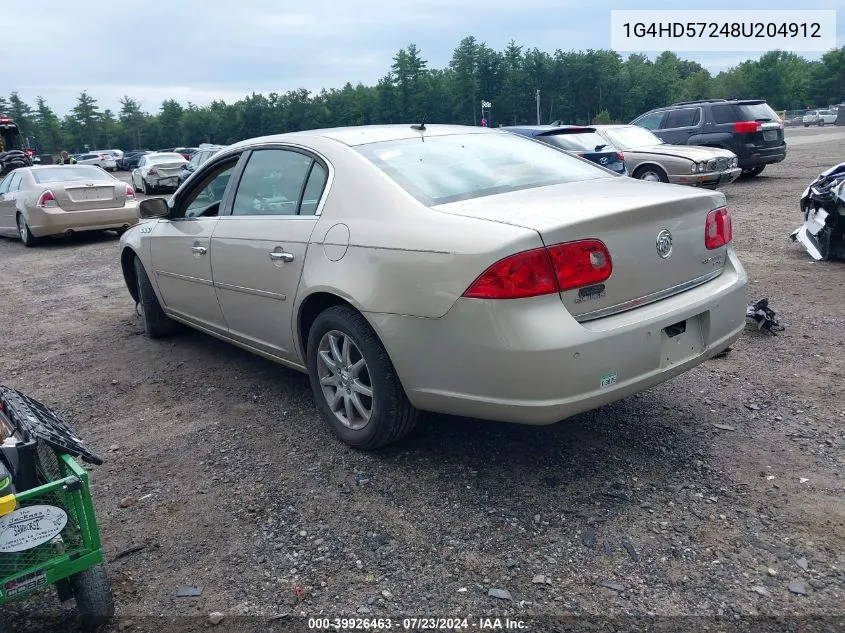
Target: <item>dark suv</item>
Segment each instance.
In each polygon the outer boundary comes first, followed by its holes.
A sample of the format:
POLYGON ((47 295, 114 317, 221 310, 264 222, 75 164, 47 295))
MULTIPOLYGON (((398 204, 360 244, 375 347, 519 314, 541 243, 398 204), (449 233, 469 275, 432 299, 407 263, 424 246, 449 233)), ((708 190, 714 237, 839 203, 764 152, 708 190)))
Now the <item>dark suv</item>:
POLYGON ((652 110, 635 119, 632 123, 650 130, 666 143, 678 145, 696 145, 718 147, 732 151, 738 157, 738 164, 745 176, 755 176, 762 172, 767 164, 780 162, 785 159, 787 150, 782 122, 773 109, 763 100, 740 100, 711 99, 676 103, 671 106, 652 110))

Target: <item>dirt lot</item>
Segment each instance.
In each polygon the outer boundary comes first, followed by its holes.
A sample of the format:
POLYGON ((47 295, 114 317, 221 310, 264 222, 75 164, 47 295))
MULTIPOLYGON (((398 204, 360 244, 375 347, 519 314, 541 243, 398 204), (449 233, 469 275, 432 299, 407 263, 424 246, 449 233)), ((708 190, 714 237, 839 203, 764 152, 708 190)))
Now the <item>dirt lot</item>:
MULTIPOLYGON (((725 190, 734 218, 735 246, 752 279, 749 300, 768 296, 788 329, 776 338, 749 329, 730 354, 648 392, 549 428, 531 428, 428 415, 408 441, 377 454, 359 454, 336 441, 317 415, 305 377, 196 332, 163 342, 146 340, 117 265, 117 238, 96 236, 57 241, 31 250, 12 240, 0 240, 0 284, 5 338, 0 353, 0 380, 61 409, 107 461, 91 473, 119 619, 112 630, 161 630, 159 615, 195 615, 202 630, 209 612, 222 611, 229 622, 237 615, 421 616, 516 615, 845 615, 845 352, 845 264, 815 263, 787 236, 800 222, 797 199, 810 179, 843 158, 843 130, 790 130, 788 160, 725 190), (183 585, 202 585, 200 598, 175 598, 183 585), (490 598, 489 589, 507 590, 513 600, 490 598), (144 549, 112 561, 118 554, 136 546, 144 549)), ((55 631, 70 625, 70 608, 48 593, 6 610, 15 630, 44 630, 36 614, 50 613, 65 618, 55 631)))

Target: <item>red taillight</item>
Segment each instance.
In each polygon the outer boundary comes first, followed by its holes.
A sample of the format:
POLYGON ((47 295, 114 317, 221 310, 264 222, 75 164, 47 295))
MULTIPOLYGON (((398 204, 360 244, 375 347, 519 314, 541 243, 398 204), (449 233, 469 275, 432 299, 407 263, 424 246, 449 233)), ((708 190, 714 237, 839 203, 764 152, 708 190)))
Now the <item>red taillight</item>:
POLYGON ((52 192, 48 190, 42 193, 37 202, 37 207, 44 208, 54 208, 58 206, 57 202, 52 192))
POLYGON ((612 272, 612 264, 609 252, 603 242, 593 239, 589 239, 556 245, 548 248, 557 275, 557 279, 561 292, 603 282, 609 278, 612 272))
POLYGON ((585 157, 585 153, 578 153, 577 155, 582 158, 585 157))
POLYGON ((516 254, 503 259, 489 267, 464 293, 463 297, 486 299, 510 299, 536 296, 558 292, 558 286, 548 251, 544 247, 516 254))
POLYGON ((148 171, 148 175, 156 175, 157 173, 155 169, 156 168, 151 167, 148 171))
POLYGON ((136 196, 134 189, 130 186, 126 184, 126 198, 135 198, 136 196))
POLYGON ((713 210, 707 215, 705 229, 705 245, 708 250, 715 249, 728 244, 732 241, 732 222, 730 212, 727 207, 721 207, 713 210))
POLYGON ((616 158, 617 156, 618 160, 623 161, 625 160, 624 154, 620 151, 617 151, 616 154, 616 158))
POLYGON ((740 133, 753 133, 758 131, 761 127, 761 123, 757 121, 750 121, 746 122, 735 122, 734 124, 735 132, 740 133))
POLYGON ((466 291, 463 296, 468 298, 491 299, 518 299, 556 293, 602 282, 609 278, 612 272, 612 264, 609 252, 601 241, 592 239, 573 242, 522 252, 503 259, 489 267, 466 291))

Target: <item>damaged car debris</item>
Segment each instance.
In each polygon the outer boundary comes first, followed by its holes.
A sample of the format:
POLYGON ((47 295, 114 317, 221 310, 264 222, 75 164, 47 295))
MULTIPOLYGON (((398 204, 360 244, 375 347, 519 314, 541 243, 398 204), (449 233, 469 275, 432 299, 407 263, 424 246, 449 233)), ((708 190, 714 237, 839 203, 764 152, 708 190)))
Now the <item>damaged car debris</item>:
POLYGON ((781 324, 776 312, 768 305, 769 300, 765 298, 749 305, 746 312, 746 317, 755 321, 757 324, 757 330, 765 330, 776 336, 776 333, 785 329, 783 325, 781 324))
POLYGON ((791 239, 802 244, 814 260, 845 259, 845 161, 820 174, 803 193, 800 203, 805 223, 791 234, 791 239))

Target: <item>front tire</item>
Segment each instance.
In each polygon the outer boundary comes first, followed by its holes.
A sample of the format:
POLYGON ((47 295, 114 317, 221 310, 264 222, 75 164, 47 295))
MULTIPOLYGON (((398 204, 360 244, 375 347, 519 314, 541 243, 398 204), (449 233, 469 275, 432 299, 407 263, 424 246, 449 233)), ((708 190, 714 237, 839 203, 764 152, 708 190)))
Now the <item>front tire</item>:
POLYGON ((342 305, 329 308, 317 316, 308 334, 307 355, 309 378, 316 402, 324 418, 338 437, 351 447, 362 450, 373 450, 397 441, 412 431, 418 419, 418 412, 410 403, 385 348, 372 328, 361 314, 349 306, 342 305))
POLYGON ((78 611, 81 617, 83 630, 95 630, 108 622, 113 616, 115 612, 115 606, 109 582, 103 565, 97 565, 72 576, 70 580, 78 611))
POLYGON ((137 286, 137 293, 141 307, 146 337, 153 339, 162 338, 173 334, 179 329, 178 324, 165 314, 160 304, 140 259, 136 257, 134 263, 137 286))
POLYGON ((668 176, 662 168, 650 165, 637 169, 634 173, 634 177, 640 180, 668 183, 669 181, 668 176))

